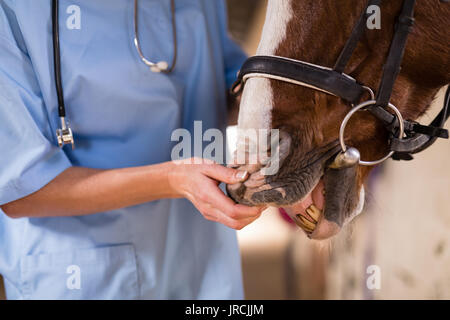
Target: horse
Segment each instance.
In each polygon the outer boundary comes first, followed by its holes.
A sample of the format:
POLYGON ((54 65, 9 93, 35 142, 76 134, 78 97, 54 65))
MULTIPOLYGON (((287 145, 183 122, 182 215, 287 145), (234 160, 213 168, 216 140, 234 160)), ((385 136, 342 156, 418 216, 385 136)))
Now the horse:
POLYGON ((236 202, 253 206, 274 206, 286 211, 311 239, 326 239, 335 235, 363 210, 365 198, 364 184, 374 167, 391 156, 396 160, 412 160, 412 154, 428 147, 438 137, 449 138, 442 126, 449 115, 447 91, 446 105, 430 127, 418 125, 415 120, 426 113, 439 90, 450 82, 450 4, 446 1, 431 0, 411 1, 312 0, 269 0, 264 27, 255 60, 251 61, 237 83, 240 102, 237 151, 258 150, 250 145, 259 143, 239 133, 249 129, 269 131, 277 128, 280 137, 277 152, 268 146, 266 152, 277 154, 280 165, 277 172, 269 175, 262 173, 268 162, 257 155, 257 163, 234 163, 229 166, 248 171, 251 177, 245 182, 227 186, 227 192, 236 202), (393 151, 392 145, 406 140, 410 143, 425 135, 406 131, 405 127, 416 127, 418 132, 438 136, 428 138, 428 142, 410 153, 398 148, 393 151), (360 99, 369 99, 367 103, 358 104, 360 99), (331 86, 324 78, 333 78, 331 86), (392 116, 388 122, 382 121, 392 116))

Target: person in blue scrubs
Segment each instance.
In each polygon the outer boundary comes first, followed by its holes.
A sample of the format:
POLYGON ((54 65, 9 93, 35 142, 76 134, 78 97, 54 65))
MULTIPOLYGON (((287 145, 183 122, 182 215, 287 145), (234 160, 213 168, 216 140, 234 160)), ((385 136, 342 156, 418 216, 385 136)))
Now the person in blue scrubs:
MULTIPOLYGON (((174 163, 171 159, 171 133, 179 127, 193 131, 194 121, 202 121, 203 129, 214 128, 225 129, 227 118, 226 93, 246 55, 227 37, 225 5, 223 0, 177 0, 175 9, 178 37, 178 61, 172 74, 153 73, 140 59, 133 42, 133 0, 61 0, 59 13, 62 81, 68 120, 74 132, 76 148, 58 148, 55 132, 59 126, 53 64, 51 21, 51 1, 19 0, 0 0, 0 274, 4 276, 7 298, 12 299, 238 299, 243 297, 239 254, 235 231, 254 221, 263 210, 235 204, 219 188, 219 182, 234 183, 245 180, 248 174, 213 163, 194 165, 174 163)), ((139 34, 142 50, 153 61, 171 61, 174 51, 172 38, 170 0, 139 0, 139 34)))

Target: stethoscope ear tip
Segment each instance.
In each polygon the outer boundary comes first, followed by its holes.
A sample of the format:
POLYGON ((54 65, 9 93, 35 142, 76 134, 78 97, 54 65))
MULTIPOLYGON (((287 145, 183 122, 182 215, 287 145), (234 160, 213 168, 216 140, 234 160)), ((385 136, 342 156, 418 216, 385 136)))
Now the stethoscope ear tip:
POLYGON ((150 67, 151 71, 156 73, 165 72, 167 71, 169 67, 167 62, 165 61, 161 61, 155 64, 150 67))

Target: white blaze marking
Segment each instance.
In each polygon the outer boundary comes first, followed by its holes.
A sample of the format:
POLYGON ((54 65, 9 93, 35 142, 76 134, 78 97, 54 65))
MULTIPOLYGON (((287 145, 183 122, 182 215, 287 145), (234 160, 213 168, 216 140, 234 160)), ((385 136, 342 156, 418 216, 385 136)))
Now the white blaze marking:
MULTIPOLYGON (((238 123, 239 129, 271 129, 273 102, 273 92, 270 84, 270 80, 262 78, 252 78, 247 80, 243 93, 242 98, 238 123)), ((280 45, 286 37, 286 32, 287 26, 293 16, 291 4, 291 0, 269 0, 267 10, 266 20, 263 28, 262 37, 257 52, 258 55, 274 55, 280 45)), ((240 140, 238 131, 238 141, 240 140)))

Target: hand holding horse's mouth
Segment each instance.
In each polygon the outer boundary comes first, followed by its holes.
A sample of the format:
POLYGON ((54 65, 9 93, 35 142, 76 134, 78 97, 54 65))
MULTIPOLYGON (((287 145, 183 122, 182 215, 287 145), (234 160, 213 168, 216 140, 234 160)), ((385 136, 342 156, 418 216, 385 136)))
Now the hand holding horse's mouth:
MULTIPOLYGON (((357 171, 357 165, 346 168, 333 168, 332 162, 339 151, 338 141, 334 141, 320 148, 314 149, 299 161, 294 148, 280 152, 281 166, 277 174, 264 176, 261 172, 264 166, 260 164, 246 165, 239 167, 250 172, 250 178, 245 182, 227 186, 228 193, 238 203, 255 206, 266 205, 277 207, 286 212, 311 239, 325 239, 336 235, 344 224, 348 223, 352 218, 361 212, 364 195, 363 186, 358 186, 357 171)), ((282 139, 289 139, 285 133, 282 139)))

